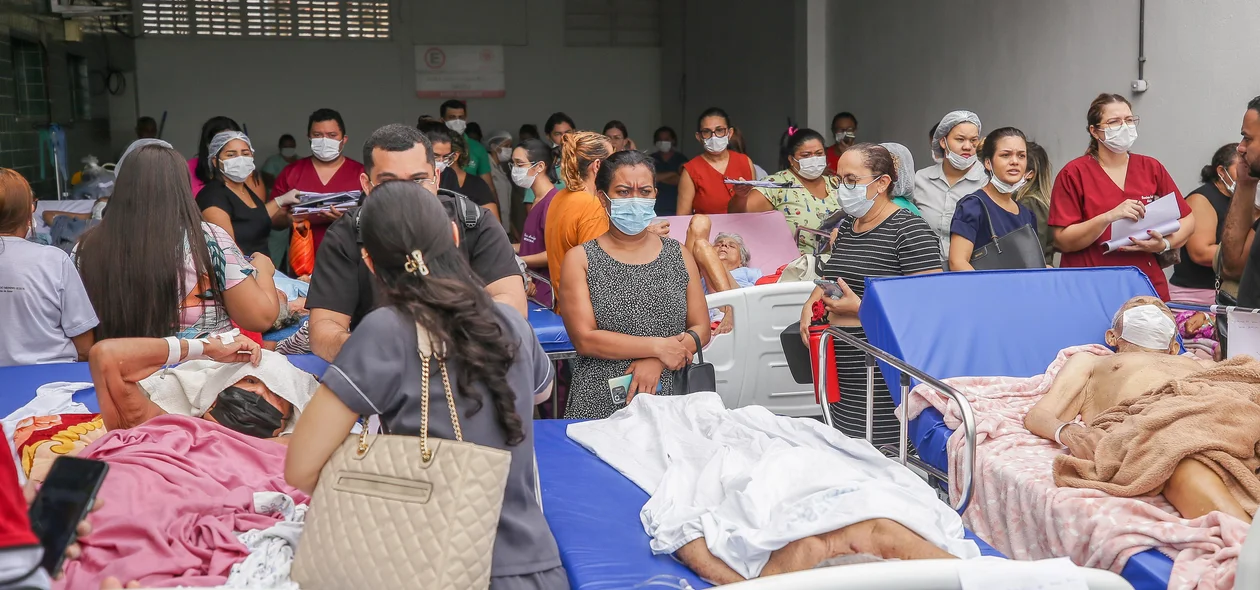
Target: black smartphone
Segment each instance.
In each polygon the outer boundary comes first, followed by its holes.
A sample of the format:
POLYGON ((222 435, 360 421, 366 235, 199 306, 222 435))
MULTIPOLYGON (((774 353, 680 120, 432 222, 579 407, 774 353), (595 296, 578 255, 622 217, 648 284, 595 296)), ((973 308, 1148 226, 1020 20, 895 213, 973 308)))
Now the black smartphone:
POLYGON ((32 528, 40 540, 43 550, 42 566, 49 575, 55 577, 60 575, 66 548, 77 540, 76 527, 89 513, 108 471, 108 464, 101 461, 63 456, 55 460, 29 511, 32 528))

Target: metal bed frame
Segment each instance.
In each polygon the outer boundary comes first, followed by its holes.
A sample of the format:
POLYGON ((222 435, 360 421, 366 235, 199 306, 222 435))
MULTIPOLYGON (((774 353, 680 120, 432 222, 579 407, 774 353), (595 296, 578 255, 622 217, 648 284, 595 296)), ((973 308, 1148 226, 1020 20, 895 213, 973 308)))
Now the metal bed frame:
MULTIPOLYGON (((963 514, 969 506, 973 495, 976 446, 976 428, 973 410, 964 396, 952 387, 890 354, 832 326, 827 328, 820 337, 817 360, 819 368, 826 366, 829 345, 834 338, 865 353, 867 394, 866 419, 866 441, 873 442, 873 412, 875 383, 876 359, 885 362, 901 371, 900 382, 902 405, 908 400, 912 378, 917 379, 949 397, 960 406, 965 448, 962 492, 958 502, 950 506, 959 514, 963 514)), ((903 465, 912 465, 943 482, 949 482, 949 476, 935 467, 908 453, 908 428, 906 412, 902 410, 899 414, 899 439, 895 448, 886 444, 878 450, 890 457, 896 456, 903 465)), ((831 377, 827 371, 818 370, 817 388, 824 421, 829 427, 834 427, 833 421, 826 396, 827 382, 831 377)))

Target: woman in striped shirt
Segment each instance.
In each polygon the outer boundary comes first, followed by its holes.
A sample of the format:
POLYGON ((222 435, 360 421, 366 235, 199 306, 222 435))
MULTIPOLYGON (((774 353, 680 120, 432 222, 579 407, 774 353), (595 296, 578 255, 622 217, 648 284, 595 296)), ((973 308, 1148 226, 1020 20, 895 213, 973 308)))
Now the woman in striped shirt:
MULTIPOLYGON (((924 220, 892 203, 889 193, 898 176, 893 157, 885 147, 864 142, 847 149, 836 164, 841 183, 837 194, 846 216, 837 227, 829 261, 823 266, 823 278, 838 282, 845 296, 839 299, 826 297, 822 288, 815 288, 802 312, 802 337, 808 346, 808 327, 812 325, 832 325, 865 341, 866 335, 857 316, 867 277, 902 276, 942 271, 939 239, 924 220)), ((835 345, 837 374, 842 400, 831 406, 833 421, 843 433, 852 438, 865 437, 866 393, 864 353, 837 341, 835 345)), ((899 427, 887 386, 877 371, 875 383, 874 445, 895 443, 899 435, 899 427)))

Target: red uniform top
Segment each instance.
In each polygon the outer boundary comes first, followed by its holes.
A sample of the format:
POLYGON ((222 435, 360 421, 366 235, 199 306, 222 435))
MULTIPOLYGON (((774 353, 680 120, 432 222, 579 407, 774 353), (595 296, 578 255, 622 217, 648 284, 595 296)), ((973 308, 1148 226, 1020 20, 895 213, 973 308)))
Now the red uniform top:
POLYGON ((828 171, 835 173, 838 161, 842 155, 842 151, 840 149, 838 144, 833 144, 825 149, 826 163, 828 171))
POLYGON ((8 437, 0 437, 0 549, 38 545, 39 541, 32 531, 28 516, 28 511, 22 488, 18 481, 17 469, 15 465, 8 437))
MULTIPOLYGON (((363 190, 359 178, 365 169, 362 164, 349 158, 345 158, 340 168, 336 171, 327 184, 322 183, 312 161, 312 156, 298 160, 285 167, 275 180, 272 195, 273 199, 294 189, 307 193, 332 193, 363 190)), ((311 227, 314 246, 317 253, 328 225, 312 220, 311 227)))
POLYGON ((730 150, 727 167, 724 173, 720 173, 701 156, 697 156, 683 165, 695 187, 695 194, 692 205, 694 213, 703 214, 727 214, 729 202, 735 193, 730 185, 723 184, 725 179, 744 180, 754 179, 753 165, 749 157, 730 150))
MULTIPOLYGON (((1155 158, 1130 153, 1124 190, 1116 185, 1092 156, 1082 156, 1068 163, 1058 174, 1052 192, 1047 225, 1058 227, 1067 227, 1109 212, 1126 200, 1135 199, 1148 203, 1155 198, 1172 193, 1177 200, 1182 219, 1192 212, 1166 170, 1155 158)), ((1063 253, 1061 267, 1135 266, 1146 274, 1162 299, 1167 302, 1170 297, 1166 278, 1154 254, 1119 252, 1104 254, 1102 244, 1112 238, 1109 226, 1093 244, 1077 252, 1063 253)))

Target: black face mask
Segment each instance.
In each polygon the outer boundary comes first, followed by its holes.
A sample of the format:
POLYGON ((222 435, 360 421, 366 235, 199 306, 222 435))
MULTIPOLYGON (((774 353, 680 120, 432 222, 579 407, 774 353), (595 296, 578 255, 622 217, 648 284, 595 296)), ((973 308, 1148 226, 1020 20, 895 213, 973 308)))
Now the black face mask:
POLYGON ((283 414, 261 396, 232 385, 221 392, 209 414, 219 423, 237 432, 260 438, 272 438, 283 425, 283 414))

